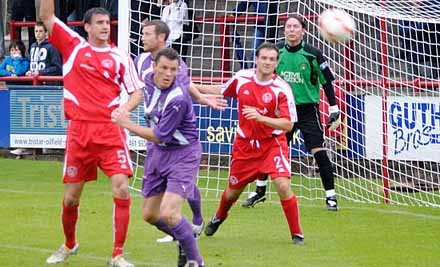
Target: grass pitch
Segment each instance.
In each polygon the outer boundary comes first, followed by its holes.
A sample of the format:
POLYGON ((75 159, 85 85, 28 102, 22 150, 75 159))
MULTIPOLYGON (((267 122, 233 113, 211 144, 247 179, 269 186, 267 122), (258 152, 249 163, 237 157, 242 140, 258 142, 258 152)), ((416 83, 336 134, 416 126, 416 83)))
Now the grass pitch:
MULTIPOLYGON (((316 202, 300 200, 302 226, 306 237, 304 246, 291 245, 288 228, 280 205, 276 202, 261 204, 252 209, 244 209, 237 205, 231 210, 230 216, 213 237, 202 236, 198 243, 207 267, 302 266, 440 266, 440 209, 369 204, 356 204, 340 201, 341 210, 335 213, 326 210, 322 201, 316 202)), ((56 162, 0 159, 0 266, 46 266, 44 259, 64 242, 60 223, 60 207, 64 188, 61 182, 62 163, 56 162)), ((81 249, 78 255, 70 257, 68 263, 57 266, 105 266, 112 250, 112 201, 111 188, 107 178, 101 175, 98 181, 87 184, 83 193, 77 234, 81 249)), ((174 244, 159 244, 154 241, 162 235, 155 228, 143 222, 141 216, 141 198, 137 192, 133 192, 132 215, 126 249, 126 257, 138 266, 176 266, 176 248, 174 244)), ((202 200, 205 221, 215 212, 219 200, 201 192, 207 197, 202 200)), ((184 212, 189 215, 189 208, 184 212)))

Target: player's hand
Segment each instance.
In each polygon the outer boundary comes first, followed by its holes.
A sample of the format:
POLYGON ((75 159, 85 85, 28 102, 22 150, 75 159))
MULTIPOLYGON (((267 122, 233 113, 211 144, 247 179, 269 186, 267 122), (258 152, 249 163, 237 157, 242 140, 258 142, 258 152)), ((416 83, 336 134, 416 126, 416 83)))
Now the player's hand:
POLYGON ((242 111, 243 114, 246 119, 251 120, 261 121, 263 116, 264 115, 261 115, 255 107, 244 105, 242 111))
POLYGON ((111 120, 112 122, 117 124, 122 127, 126 128, 130 120, 129 116, 130 114, 128 111, 123 108, 122 108, 119 107, 112 111, 111 116, 111 120))
POLYGON ((228 105, 227 101, 228 100, 224 99, 223 95, 207 94, 202 94, 199 103, 203 105, 207 105, 215 109, 223 111, 228 105))
POLYGON ((329 107, 329 116, 327 124, 327 128, 331 131, 333 131, 337 129, 341 123, 340 112, 340 111, 337 105, 335 105, 329 107))

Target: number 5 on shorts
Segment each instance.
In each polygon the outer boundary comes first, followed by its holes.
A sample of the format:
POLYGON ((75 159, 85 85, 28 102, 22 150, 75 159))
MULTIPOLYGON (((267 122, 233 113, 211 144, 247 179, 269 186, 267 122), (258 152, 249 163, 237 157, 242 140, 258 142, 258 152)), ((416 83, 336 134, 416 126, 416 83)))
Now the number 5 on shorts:
POLYGON ((127 158, 124 150, 118 150, 117 153, 118 161, 120 164, 122 169, 126 169, 127 167, 127 158))

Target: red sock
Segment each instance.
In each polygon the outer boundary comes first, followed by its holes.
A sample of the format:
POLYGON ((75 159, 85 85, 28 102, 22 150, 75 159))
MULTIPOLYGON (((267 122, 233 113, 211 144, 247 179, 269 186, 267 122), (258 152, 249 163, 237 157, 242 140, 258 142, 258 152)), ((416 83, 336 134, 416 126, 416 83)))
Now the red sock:
POLYGON ((228 212, 236 200, 227 200, 226 196, 226 192, 224 191, 221 198, 218 210, 217 209, 216 217, 221 220, 225 220, 227 218, 228 214, 228 212))
POLYGON ((71 249, 75 246, 76 242, 76 226, 78 219, 79 209, 79 205, 77 205, 70 207, 65 206, 65 204, 63 200, 62 207, 62 223, 65 236, 65 246, 71 249))
POLYGON ((122 199, 114 198, 114 219, 113 217, 114 225, 114 246, 113 250, 112 257, 115 257, 123 253, 123 247, 126 239, 128 228, 130 216, 130 205, 131 201, 130 198, 126 199, 122 199))
POLYGON ((300 224, 299 214, 299 210, 296 196, 293 196, 289 199, 285 200, 281 200, 282 207, 289 226, 290 232, 292 236, 296 234, 302 235, 302 232, 300 224))

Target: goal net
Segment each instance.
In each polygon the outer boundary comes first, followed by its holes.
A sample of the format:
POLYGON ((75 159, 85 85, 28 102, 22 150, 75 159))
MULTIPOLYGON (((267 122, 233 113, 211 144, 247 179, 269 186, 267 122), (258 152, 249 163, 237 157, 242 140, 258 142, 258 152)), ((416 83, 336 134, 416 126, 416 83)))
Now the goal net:
MULTIPOLYGON (((335 133, 326 132, 326 144, 335 168, 337 193, 340 199, 356 202, 385 203, 440 207, 440 74, 440 12, 437 6, 438 1, 373 1, 363 0, 293 1, 289 0, 270 1, 225 1, 207 0, 203 1, 186 1, 189 16, 185 20, 185 37, 174 41, 191 69, 192 80, 196 83, 219 83, 226 80, 243 67, 252 67, 254 49, 260 40, 283 42, 283 24, 288 14, 298 13, 305 17, 307 24, 305 41, 321 49, 326 56, 336 76, 335 85, 338 103, 342 111, 343 124, 335 133), (340 8, 351 14, 355 20, 357 29, 353 40, 345 44, 332 44, 321 38, 317 26, 317 16, 327 8, 340 8)), ((198 185, 205 196, 218 197, 227 183, 231 147, 236 127, 236 103, 230 102, 230 107, 222 112, 194 104, 203 149, 203 158, 198 178, 198 185)), ((324 195, 318 171, 310 154, 305 150, 300 133, 296 133, 291 145, 292 177, 292 188, 299 197, 310 200, 323 199, 324 195)), ((146 18, 154 19, 162 17, 165 4, 154 0, 131 1, 131 7, 128 12, 130 30, 125 32, 124 40, 130 40, 130 52, 135 55, 142 51, 140 21, 146 18)), ((142 183, 143 164, 145 153, 142 140, 131 144, 135 152, 136 174, 131 186, 139 191, 142 183)), ((323 95, 321 103, 321 120, 326 121, 328 106, 323 95)), ((274 196, 274 191, 271 187, 269 198, 274 196)), ((246 190, 254 190, 252 185, 246 190)))

